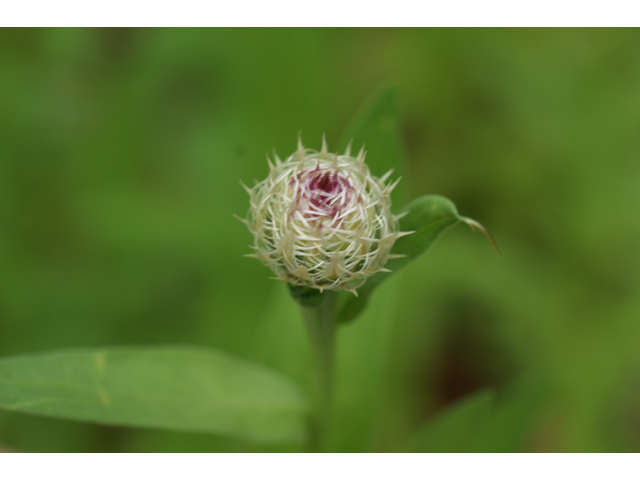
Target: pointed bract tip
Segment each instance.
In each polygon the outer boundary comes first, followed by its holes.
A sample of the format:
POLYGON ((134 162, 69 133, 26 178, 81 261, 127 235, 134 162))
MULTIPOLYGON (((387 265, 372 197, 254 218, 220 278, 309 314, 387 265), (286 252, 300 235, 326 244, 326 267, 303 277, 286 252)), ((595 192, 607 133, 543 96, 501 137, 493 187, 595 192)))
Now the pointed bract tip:
POLYGON ((242 222, 246 225, 249 226, 249 221, 246 219, 240 217, 234 213, 235 214, 232 214, 235 218, 242 222))
POLYGON ((272 154, 273 153, 274 160, 277 166, 279 166, 282 162, 282 161, 278 155, 274 146, 272 154))
POLYGON ((282 282, 287 282, 290 280, 280 277, 269 277, 269 279, 273 280, 284 281, 282 282))
POLYGON ((322 135, 322 140, 321 153, 324 154, 328 154, 328 146, 326 141, 326 137, 324 133, 322 135))
POLYGON ((391 193, 396 187, 402 178, 402 177, 397 178, 392 184, 388 185, 385 189, 386 192, 391 193))
POLYGON ((409 214, 409 210, 402 212, 399 214, 395 216, 396 220, 399 220, 409 214))
POLYGON ((252 194, 252 189, 251 189, 248 187, 240 180, 240 183, 243 188, 248 192, 246 193, 252 194))
POLYGON ((356 158, 356 160, 360 165, 364 164, 364 162, 366 154, 365 149, 365 145, 363 144, 356 158))
POLYGON ((267 154, 267 162, 271 173, 276 168, 269 158, 267 154))
POLYGON ((349 157, 351 153, 351 149, 353 140, 352 138, 348 143, 346 148, 345 151, 344 155, 348 157, 349 157))
POLYGON ((392 168, 387 172, 379 179, 381 183, 387 182, 386 181, 390 176, 393 173, 394 169, 392 168))

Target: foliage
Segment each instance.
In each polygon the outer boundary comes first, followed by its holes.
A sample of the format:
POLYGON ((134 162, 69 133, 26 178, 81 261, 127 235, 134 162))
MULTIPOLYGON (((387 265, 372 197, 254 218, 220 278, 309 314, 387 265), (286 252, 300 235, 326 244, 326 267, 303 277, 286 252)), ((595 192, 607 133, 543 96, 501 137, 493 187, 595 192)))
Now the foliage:
MULTIPOLYGON (((379 175, 392 166, 402 179, 393 201, 398 212, 411 200, 437 194, 454 200, 458 211, 481 221, 498 239, 504 258, 496 257, 485 242, 461 228, 453 229, 433 248, 382 281, 357 319, 342 326, 338 340, 337 400, 331 448, 337 451, 404 451, 417 430, 433 428, 447 409, 487 386, 496 393, 486 421, 522 426, 523 439, 501 429, 501 441, 481 435, 475 446, 437 443, 427 449, 586 451, 637 450, 640 440, 634 420, 638 415, 639 370, 638 225, 633 207, 637 204, 638 39, 634 30, 192 30, 6 29, 0 32, 0 306, 0 362, 37 357, 36 352, 111 351, 114 345, 196 345, 256 367, 308 394, 309 348, 297 306, 259 263, 242 257, 251 238, 233 215, 246 213, 246 194, 236 182, 264 178, 268 169, 263 155, 274 147, 281 155, 294 150, 298 130, 309 147, 326 133, 330 148, 343 147, 351 136, 356 148, 365 143, 373 173, 379 175), (552 393, 538 401, 531 390, 510 390, 526 373, 542 378, 552 393), (379 89, 355 121, 347 120, 384 80, 398 87, 379 89)), ((244 442, 225 435, 97 425, 0 411, 0 445, 27 451, 170 451, 299 450, 299 441, 244 442)), ((470 427, 453 422, 453 432, 470 427)))
POLYGON ((0 361, 0 407, 6 409, 102 423, 228 434, 256 441, 301 441, 305 438, 306 405, 301 395, 290 382, 267 370, 217 352, 203 349, 170 347, 166 348, 116 348, 89 350, 74 350, 8 358, 0 361))

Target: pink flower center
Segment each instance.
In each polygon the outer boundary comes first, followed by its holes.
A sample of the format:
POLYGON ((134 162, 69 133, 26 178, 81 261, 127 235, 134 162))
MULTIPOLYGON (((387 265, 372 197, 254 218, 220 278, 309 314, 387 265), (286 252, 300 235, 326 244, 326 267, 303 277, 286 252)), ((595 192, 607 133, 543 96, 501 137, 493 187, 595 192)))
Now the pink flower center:
POLYGON ((335 219, 340 213, 350 202, 354 194, 353 188, 347 178, 340 172, 336 170, 324 168, 317 166, 314 170, 302 172, 297 176, 300 182, 297 194, 297 202, 299 207, 303 209, 304 214, 307 218, 318 219, 321 217, 335 219))
POLYGON ((338 181, 337 172, 326 171, 322 173, 310 176, 309 186, 312 191, 327 196, 331 194, 335 194, 337 190, 341 187, 341 183, 338 181))

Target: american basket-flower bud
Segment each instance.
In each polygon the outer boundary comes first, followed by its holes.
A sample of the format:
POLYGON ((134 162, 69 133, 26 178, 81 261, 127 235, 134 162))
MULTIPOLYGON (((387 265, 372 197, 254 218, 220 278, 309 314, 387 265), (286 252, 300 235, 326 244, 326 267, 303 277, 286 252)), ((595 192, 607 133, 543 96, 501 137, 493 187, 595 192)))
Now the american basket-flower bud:
POLYGON ((325 139, 320 152, 305 148, 299 139, 297 151, 283 162, 276 156, 275 165, 267 158, 271 170, 267 178, 250 189, 245 187, 250 195, 250 207, 246 223, 254 236, 253 255, 274 271, 278 279, 298 285, 320 289, 356 291, 370 275, 387 270, 383 267, 392 256, 390 252, 396 239, 408 233, 399 232, 398 218, 391 213, 390 193, 397 183, 385 184, 392 171, 379 178, 372 176, 366 164, 364 149, 354 159, 348 148, 344 155, 328 153, 325 139))

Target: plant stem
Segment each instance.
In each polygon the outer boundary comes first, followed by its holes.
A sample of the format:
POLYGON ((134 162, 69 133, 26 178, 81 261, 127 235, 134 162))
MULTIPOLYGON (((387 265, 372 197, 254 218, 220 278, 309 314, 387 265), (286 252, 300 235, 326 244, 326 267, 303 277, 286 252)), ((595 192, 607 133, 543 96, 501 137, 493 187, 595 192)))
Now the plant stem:
POLYGON ((312 344, 315 379, 314 386, 315 414, 313 420, 313 426, 311 442, 312 451, 321 451, 326 448, 331 418, 333 386, 335 331, 336 292, 326 290, 324 303, 317 307, 303 307, 303 312, 312 344))

